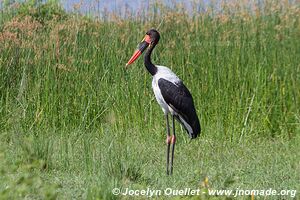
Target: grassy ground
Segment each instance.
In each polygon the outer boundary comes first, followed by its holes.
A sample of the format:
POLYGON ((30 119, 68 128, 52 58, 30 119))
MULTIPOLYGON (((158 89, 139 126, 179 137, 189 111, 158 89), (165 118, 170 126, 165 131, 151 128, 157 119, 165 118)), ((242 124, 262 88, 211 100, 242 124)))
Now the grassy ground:
MULTIPOLYGON (((111 191, 115 188, 147 189, 184 188, 201 189, 201 194, 194 199, 215 199, 227 197, 210 196, 206 193, 208 189, 286 189, 299 191, 300 151, 300 64, 300 11, 299 4, 265 2, 260 8, 254 7, 250 10, 238 4, 222 5, 222 13, 209 8, 206 12, 189 14, 179 6, 172 10, 157 4, 149 15, 124 19, 112 14, 108 19, 91 20, 85 17, 67 14, 55 7, 20 7, 12 14, 9 9, 1 11, 0 42, 0 198, 7 199, 120 199, 131 199, 131 196, 114 196, 111 191), (155 63, 168 66, 182 79, 192 92, 203 130, 202 135, 196 140, 190 141, 182 128, 177 124, 178 142, 176 148, 174 176, 170 177, 165 176, 165 125, 164 118, 151 90, 151 77, 144 68, 141 58, 127 71, 123 67, 148 29, 160 25, 161 41, 154 52, 153 59, 155 63), (41 12, 45 10, 54 12, 41 12)), ((268 199, 290 198, 290 196, 275 196, 268 199)), ((250 196, 240 196, 241 199, 250 199, 250 196)))

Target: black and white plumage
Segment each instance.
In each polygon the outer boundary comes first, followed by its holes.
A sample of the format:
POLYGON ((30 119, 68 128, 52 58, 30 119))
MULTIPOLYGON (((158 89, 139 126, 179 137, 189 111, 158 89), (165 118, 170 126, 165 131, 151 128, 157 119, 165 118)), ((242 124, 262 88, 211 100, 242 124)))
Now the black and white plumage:
POLYGON ((189 91, 183 83, 169 68, 162 66, 156 66, 158 70, 156 74, 153 76, 152 85, 153 90, 157 101, 160 105, 165 115, 170 114, 175 116, 178 121, 182 124, 192 139, 197 137, 200 132, 200 126, 197 114, 194 105, 193 99, 189 91))
POLYGON ((188 89, 183 83, 169 68, 162 66, 154 65, 151 61, 151 54, 156 45, 160 39, 160 35, 158 31, 154 29, 150 29, 146 34, 144 38, 140 44, 138 48, 133 55, 126 65, 127 66, 132 63, 147 49, 144 58, 144 63, 146 68, 153 77, 152 83, 152 87, 157 101, 161 107, 164 113, 166 119, 167 129, 167 174, 172 174, 173 168, 173 162, 176 139, 175 132, 175 128, 174 119, 176 119, 180 122, 187 132, 191 139, 195 138, 199 135, 201 130, 199 120, 195 108, 192 96, 188 89), (172 121, 173 135, 170 135, 169 121, 168 117, 169 113, 172 117, 172 121), (170 144, 172 144, 171 162, 169 167, 170 144))

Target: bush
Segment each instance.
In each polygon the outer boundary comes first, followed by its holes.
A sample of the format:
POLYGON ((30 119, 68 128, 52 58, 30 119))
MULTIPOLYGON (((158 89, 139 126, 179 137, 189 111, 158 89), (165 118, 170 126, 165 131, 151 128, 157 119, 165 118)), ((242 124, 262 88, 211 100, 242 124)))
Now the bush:
POLYGON ((8 12, 12 16, 17 16, 21 17, 30 16, 34 19, 43 24, 49 21, 54 19, 59 20, 63 20, 67 18, 67 14, 60 4, 59 1, 54 0, 52 1, 43 2, 39 0, 30 0, 32 1, 20 2, 10 1, 4 3, 4 10, 8 12))

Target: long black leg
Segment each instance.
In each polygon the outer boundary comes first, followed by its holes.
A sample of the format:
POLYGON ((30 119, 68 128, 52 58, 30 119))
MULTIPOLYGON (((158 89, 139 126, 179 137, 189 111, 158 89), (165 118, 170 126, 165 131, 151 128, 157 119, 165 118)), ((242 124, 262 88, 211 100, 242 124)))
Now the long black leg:
POLYGON ((174 152, 175 150, 176 137, 175 132, 175 117, 176 116, 172 115, 172 122, 173 134, 171 138, 172 149, 171 160, 170 174, 172 175, 173 169, 174 152))
POLYGON ((170 155, 169 157, 170 151, 170 145, 171 141, 170 132, 169 121, 168 114, 166 114, 165 117, 166 117, 167 133, 167 137, 166 141, 167 145, 167 172, 166 170, 167 174, 168 176, 169 174, 169 159, 170 155))

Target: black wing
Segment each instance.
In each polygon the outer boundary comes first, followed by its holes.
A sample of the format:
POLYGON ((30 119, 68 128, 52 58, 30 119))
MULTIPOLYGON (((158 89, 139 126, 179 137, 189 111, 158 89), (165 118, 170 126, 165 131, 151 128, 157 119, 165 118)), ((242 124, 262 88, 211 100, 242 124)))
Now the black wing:
POLYGON ((158 81, 158 85, 161 91, 161 93, 165 101, 178 115, 176 117, 181 123, 185 128, 191 137, 191 138, 195 138, 199 135, 201 130, 199 121, 194 105, 193 99, 189 91, 186 87, 181 81, 175 84, 169 81, 162 78, 161 77, 158 81), (183 119, 192 128, 192 132, 190 132, 182 120, 183 119))

